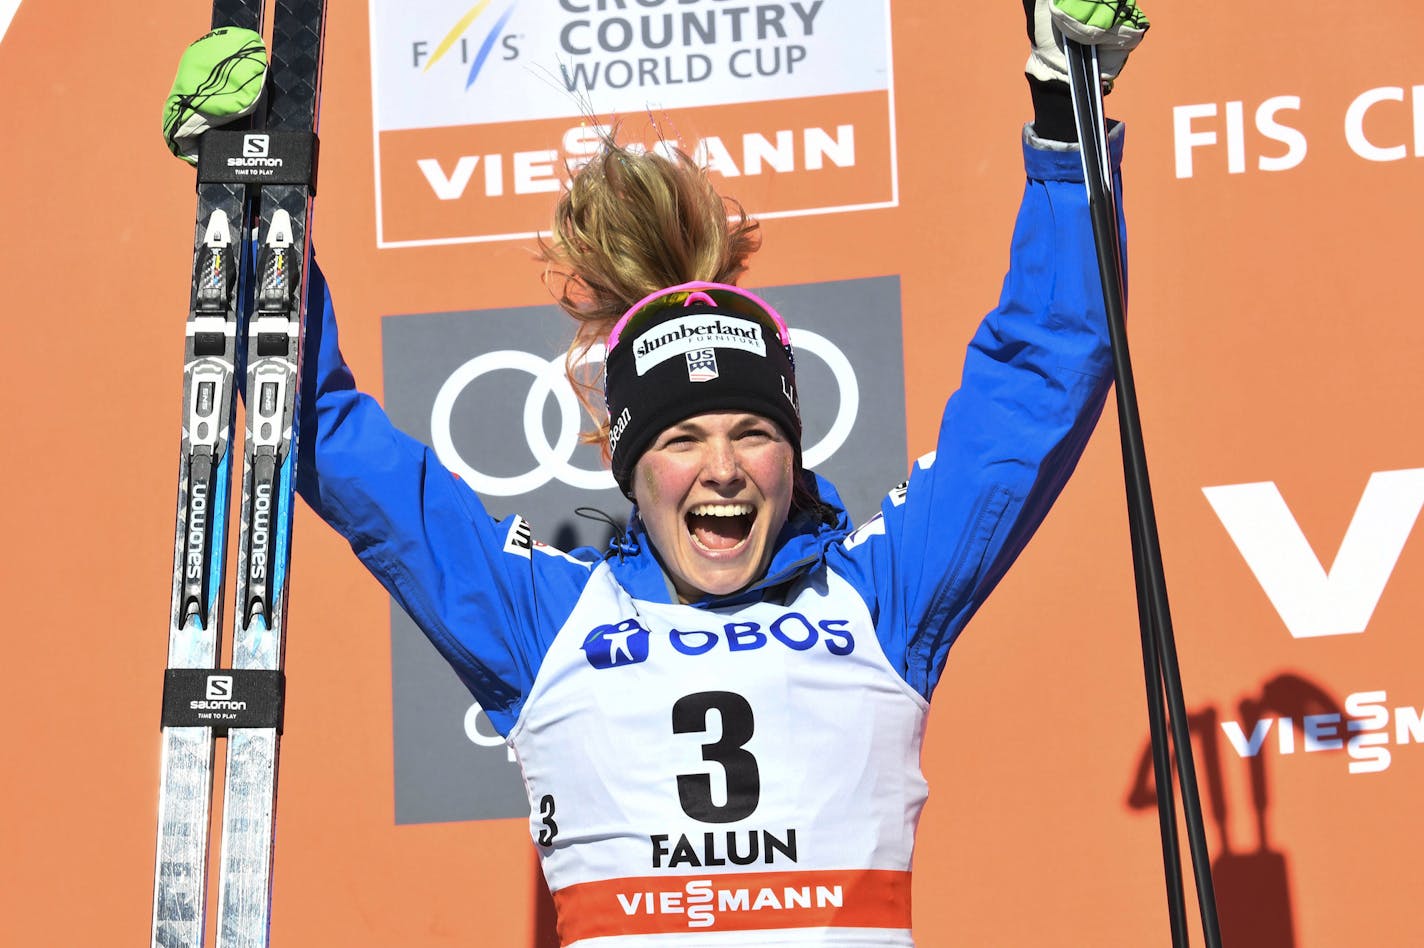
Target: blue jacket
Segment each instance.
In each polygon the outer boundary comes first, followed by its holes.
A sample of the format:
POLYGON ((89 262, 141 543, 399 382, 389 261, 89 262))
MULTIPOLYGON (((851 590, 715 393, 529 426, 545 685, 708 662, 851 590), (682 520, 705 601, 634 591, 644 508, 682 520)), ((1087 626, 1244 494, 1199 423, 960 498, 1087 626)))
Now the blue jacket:
MULTIPOLYGON (((1069 476, 1099 416, 1111 379, 1111 364, 1078 153, 1036 141, 1025 132, 1024 155, 1027 181, 1011 247, 1011 264, 998 305, 985 318, 969 345, 961 386, 945 407, 935 451, 916 462, 907 484, 889 493, 876 517, 853 532, 831 484, 816 477, 815 490, 836 512, 832 518, 795 517, 782 533, 765 579, 740 593, 696 605, 718 613, 781 596, 792 585, 830 570, 850 584, 867 608, 881 648, 903 681, 925 699, 932 693, 953 642, 1032 535, 1069 476)), ((635 515, 625 538, 604 552, 586 549, 560 555, 528 542, 529 527, 517 517, 494 521, 474 492, 445 469, 432 450, 395 429, 377 403, 359 390, 339 351, 331 297, 322 275, 314 267, 309 284, 311 332, 302 405, 298 490, 318 514, 348 539, 357 555, 439 649, 503 735, 515 726, 548 651, 601 563, 632 600, 669 603, 669 587, 635 515)), ((1121 127, 1113 137, 1114 167, 1121 158, 1121 127)))

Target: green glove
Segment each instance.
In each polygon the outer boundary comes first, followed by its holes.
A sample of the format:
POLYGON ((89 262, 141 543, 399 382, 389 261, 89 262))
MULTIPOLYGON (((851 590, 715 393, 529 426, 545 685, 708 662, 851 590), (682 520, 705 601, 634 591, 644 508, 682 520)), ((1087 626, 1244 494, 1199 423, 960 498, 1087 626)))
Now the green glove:
POLYGON ((264 84, 267 67, 267 55, 260 33, 238 28, 219 28, 201 37, 187 48, 182 55, 172 89, 165 103, 162 128, 169 150, 191 164, 196 164, 198 138, 211 127, 219 126, 250 114, 257 106, 264 84))
POLYGON ((1117 77, 1131 52, 1141 41, 1150 23, 1134 0, 1025 0, 1026 13, 1032 3, 1029 27, 1033 48, 1025 70, 1031 77, 1044 81, 1067 82, 1066 62, 1060 46, 1060 37, 1065 36, 1082 44, 1097 46, 1101 75, 1109 81, 1117 77))

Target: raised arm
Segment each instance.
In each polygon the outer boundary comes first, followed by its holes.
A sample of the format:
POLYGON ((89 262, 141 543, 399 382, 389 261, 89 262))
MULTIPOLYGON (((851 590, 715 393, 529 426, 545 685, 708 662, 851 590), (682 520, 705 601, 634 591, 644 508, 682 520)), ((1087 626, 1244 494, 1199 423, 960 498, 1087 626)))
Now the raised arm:
MULTIPOLYGON (((927 698, 935 687, 951 645, 1029 540, 1071 474, 1101 412, 1111 380, 1111 359, 1079 155, 1072 138, 1071 103, 1052 72, 1053 44, 1038 37, 1028 69, 1036 122, 1024 129, 1023 151, 1027 181, 1011 244, 1009 269, 997 307, 986 316, 968 347, 960 388, 946 403, 935 452, 916 461, 907 484, 889 493, 878 516, 849 536, 840 552, 845 570, 873 605, 881 645, 908 683, 927 698)), ((1084 19, 1075 38, 1120 44, 1127 29, 1139 39, 1147 23, 1133 4, 1056 0, 1084 19), (1116 8, 1117 20, 1101 21, 1106 8, 1116 8)), ((1045 0, 1025 0, 1031 35, 1065 13, 1045 0)), ((1124 132, 1118 125, 1110 136, 1113 170, 1118 176, 1124 132)))
POLYGON ((449 661, 502 733, 511 725, 539 665, 546 643, 576 599, 592 567, 532 543, 529 525, 517 516, 497 521, 486 512, 476 494, 442 465, 433 450, 395 428, 379 404, 359 389, 340 352, 331 295, 321 270, 313 265, 308 282, 308 350, 303 384, 298 490, 314 510, 349 541, 355 553, 449 661))

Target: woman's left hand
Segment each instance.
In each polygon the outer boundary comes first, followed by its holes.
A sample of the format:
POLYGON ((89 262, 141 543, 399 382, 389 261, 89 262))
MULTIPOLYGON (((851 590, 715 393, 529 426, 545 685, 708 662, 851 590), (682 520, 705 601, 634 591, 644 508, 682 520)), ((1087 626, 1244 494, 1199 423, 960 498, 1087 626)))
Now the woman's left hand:
POLYGON ((1130 53, 1141 41, 1150 24, 1135 0, 1023 0, 1033 49, 1025 70, 1029 75, 1044 81, 1067 81, 1066 63, 1059 39, 1064 36, 1081 44, 1098 47, 1101 74, 1105 80, 1112 80, 1119 74, 1130 53))

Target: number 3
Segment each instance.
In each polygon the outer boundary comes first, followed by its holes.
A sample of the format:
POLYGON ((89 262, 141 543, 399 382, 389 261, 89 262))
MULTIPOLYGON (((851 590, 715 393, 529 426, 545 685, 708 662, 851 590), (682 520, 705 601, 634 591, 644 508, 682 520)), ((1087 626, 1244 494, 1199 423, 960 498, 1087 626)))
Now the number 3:
POLYGON ((693 819, 709 823, 729 823, 745 819, 755 810, 759 802, 760 782, 756 757, 743 747, 754 734, 754 718, 751 706, 743 696, 732 692, 715 691, 691 694, 677 700, 672 707, 672 727, 675 734, 708 732, 708 711, 717 710, 721 724, 721 736, 718 740, 702 745, 703 759, 720 765, 724 771, 727 794, 726 804, 719 806, 712 801, 712 774, 706 773, 677 775, 679 799, 684 812, 693 819))
POLYGON ((538 844, 545 847, 551 846, 559 831, 558 825, 553 818, 555 811, 555 801, 553 795, 545 794, 540 801, 540 814, 542 818, 542 825, 539 831, 538 844))

